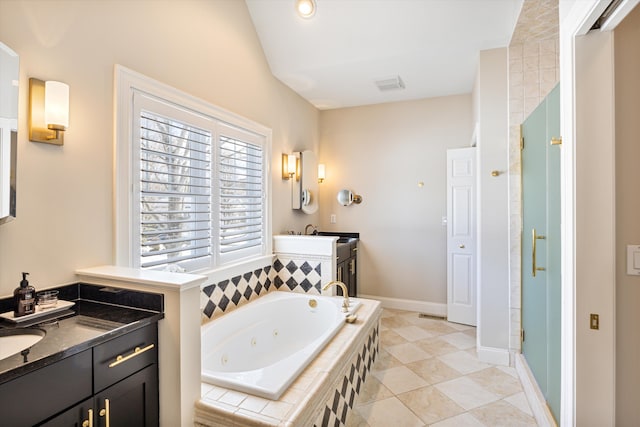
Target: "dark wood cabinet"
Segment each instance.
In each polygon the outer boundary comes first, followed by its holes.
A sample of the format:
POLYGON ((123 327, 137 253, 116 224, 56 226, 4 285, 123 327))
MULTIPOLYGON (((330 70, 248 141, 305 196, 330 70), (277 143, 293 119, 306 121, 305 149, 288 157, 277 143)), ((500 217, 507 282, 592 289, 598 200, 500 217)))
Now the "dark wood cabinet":
MULTIPOLYGON (((348 294, 351 298, 357 296, 357 252, 358 248, 356 239, 350 239, 350 241, 345 243, 339 243, 337 246, 337 267, 336 278, 345 284, 348 290, 348 294)), ((338 287, 337 294, 342 296, 342 291, 338 287)))
POLYGON ((35 371, 0 385, 0 424, 4 427, 44 426, 49 427, 102 427, 111 426, 150 427, 159 425, 159 411, 157 349, 157 323, 152 323, 35 371))

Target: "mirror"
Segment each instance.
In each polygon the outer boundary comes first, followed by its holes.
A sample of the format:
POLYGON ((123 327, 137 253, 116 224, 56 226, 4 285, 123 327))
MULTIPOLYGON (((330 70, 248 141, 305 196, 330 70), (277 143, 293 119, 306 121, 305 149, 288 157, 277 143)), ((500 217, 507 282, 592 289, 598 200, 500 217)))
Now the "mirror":
POLYGON ((315 213, 318 209, 318 165, 317 158, 313 152, 309 150, 291 154, 298 156, 298 168, 296 172, 296 178, 292 185, 292 208, 301 210, 307 214, 315 213))
POLYGON ((0 225, 16 217, 16 178, 18 99, 19 65, 19 56, 11 49, 0 41, 0 225))
POLYGON ((348 206, 353 203, 358 204, 362 202, 362 196, 354 194, 351 190, 345 189, 341 189, 337 195, 337 199, 340 205, 344 206, 348 206))

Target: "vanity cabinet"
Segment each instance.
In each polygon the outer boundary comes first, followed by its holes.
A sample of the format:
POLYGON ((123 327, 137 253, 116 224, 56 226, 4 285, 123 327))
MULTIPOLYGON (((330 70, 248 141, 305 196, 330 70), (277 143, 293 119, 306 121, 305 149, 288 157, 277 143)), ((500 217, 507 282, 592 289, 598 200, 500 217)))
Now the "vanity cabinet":
MULTIPOLYGON (((349 297, 353 297, 357 296, 357 252, 358 248, 356 239, 349 239, 349 241, 344 243, 339 243, 337 246, 337 265, 336 278, 345 284, 348 290, 349 297)), ((342 295, 342 290, 338 287, 337 292, 338 295, 342 295)))
POLYGON ((131 426, 149 427, 159 425, 157 342, 157 323, 153 323, 102 343, 69 357, 0 385, 0 425, 8 427, 13 426, 82 427, 131 426))

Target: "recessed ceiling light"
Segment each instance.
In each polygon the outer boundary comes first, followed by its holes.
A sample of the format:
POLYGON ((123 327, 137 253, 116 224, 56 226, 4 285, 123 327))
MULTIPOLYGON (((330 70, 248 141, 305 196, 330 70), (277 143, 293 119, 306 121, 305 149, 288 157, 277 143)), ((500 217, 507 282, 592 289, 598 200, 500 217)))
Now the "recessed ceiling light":
POLYGON ((315 0, 295 0, 295 9, 299 16, 306 19, 311 18, 315 14, 316 8, 316 4, 315 0))

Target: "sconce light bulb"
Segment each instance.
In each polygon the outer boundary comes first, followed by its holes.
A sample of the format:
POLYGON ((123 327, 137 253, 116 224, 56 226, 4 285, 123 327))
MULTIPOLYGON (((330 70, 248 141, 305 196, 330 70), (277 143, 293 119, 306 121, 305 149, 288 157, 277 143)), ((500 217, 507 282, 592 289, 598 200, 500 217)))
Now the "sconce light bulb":
POLYGON ((50 129, 65 130, 69 127, 69 87, 67 84, 55 81, 46 81, 45 86, 45 123, 50 129))
POLYGON ((321 183, 324 181, 325 177, 325 165, 323 164, 319 164, 318 167, 318 182, 321 183))

